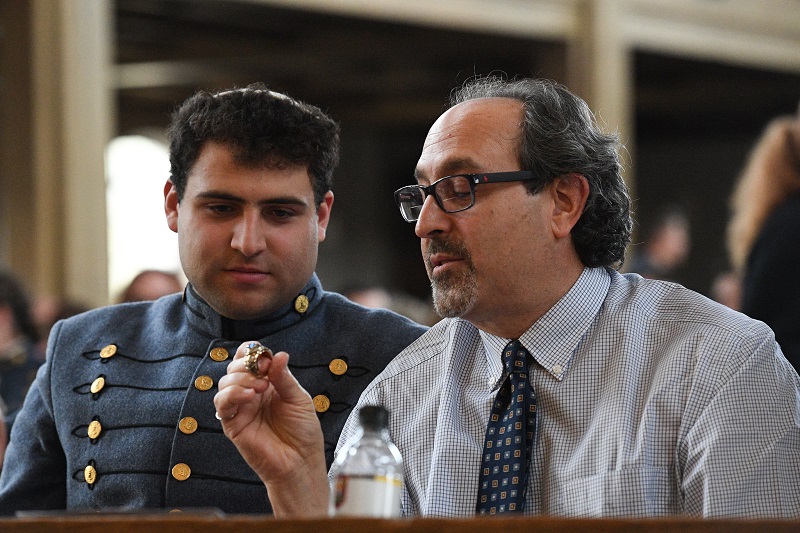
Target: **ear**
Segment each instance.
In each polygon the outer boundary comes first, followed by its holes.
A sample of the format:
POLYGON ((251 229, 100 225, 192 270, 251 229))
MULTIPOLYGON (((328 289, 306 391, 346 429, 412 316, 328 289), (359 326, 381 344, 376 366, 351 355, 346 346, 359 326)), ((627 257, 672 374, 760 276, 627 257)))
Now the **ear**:
POLYGON ((164 196, 165 200, 164 205, 166 218, 168 226, 173 232, 178 232, 178 215, 179 203, 177 190, 171 180, 167 180, 164 186, 164 196))
POLYGON ((324 242, 326 235, 326 230, 330 219, 330 215, 334 199, 334 195, 332 191, 328 191, 325 196, 317 211, 318 221, 317 223, 318 227, 318 242, 324 242))
POLYGON ((553 202, 553 210, 551 223, 554 234, 557 238, 563 238, 569 236, 573 228, 583 213, 589 193, 589 187, 587 179, 581 174, 573 173, 555 178, 550 185, 553 202))

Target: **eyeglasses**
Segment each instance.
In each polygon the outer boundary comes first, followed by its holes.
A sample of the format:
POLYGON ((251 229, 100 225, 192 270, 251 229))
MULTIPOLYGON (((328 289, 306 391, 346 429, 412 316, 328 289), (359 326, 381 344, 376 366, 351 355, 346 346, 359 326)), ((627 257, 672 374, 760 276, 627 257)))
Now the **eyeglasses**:
POLYGON ((418 219, 426 197, 431 194, 440 208, 447 213, 454 213, 466 210, 474 206, 475 202, 475 186, 479 184, 520 181, 527 181, 535 179, 532 171, 517 171, 477 174, 462 174, 447 176, 440 179, 428 186, 416 185, 405 186, 395 191, 394 196, 403 218, 408 222, 414 222, 418 219))

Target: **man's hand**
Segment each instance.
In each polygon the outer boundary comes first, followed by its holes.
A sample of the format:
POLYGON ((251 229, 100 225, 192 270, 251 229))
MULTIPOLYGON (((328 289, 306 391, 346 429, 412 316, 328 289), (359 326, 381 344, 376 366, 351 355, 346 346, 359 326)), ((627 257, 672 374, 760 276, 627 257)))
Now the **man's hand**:
POLYGON ((300 385, 288 369, 288 353, 280 352, 271 357, 262 354, 251 368, 257 371, 257 376, 246 368, 245 355, 247 348, 254 343, 247 342, 239 347, 233 361, 228 365, 227 374, 220 379, 218 392, 213 400, 225 434, 236 446, 243 457, 266 485, 275 517, 306 517, 327 515, 329 492, 322 431, 310 396, 300 385))

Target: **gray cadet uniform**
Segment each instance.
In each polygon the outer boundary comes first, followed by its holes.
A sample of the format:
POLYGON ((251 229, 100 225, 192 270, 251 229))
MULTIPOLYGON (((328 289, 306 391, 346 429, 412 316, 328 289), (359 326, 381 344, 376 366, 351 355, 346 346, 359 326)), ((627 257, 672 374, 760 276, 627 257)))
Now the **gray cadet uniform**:
POLYGON ((218 383, 241 341, 256 339, 274 351, 288 351, 291 371, 313 398, 324 432, 328 465, 346 418, 366 386, 391 359, 427 329, 389 311, 363 308, 337 294, 324 291, 315 275, 294 302, 267 318, 251 322, 233 321, 219 316, 192 289, 151 302, 119 305, 95 310, 56 324, 49 339, 47 357, 14 424, 0 483, 0 513, 8 515, 20 510, 74 509, 217 508, 226 513, 263 513, 270 509, 265 487, 223 433, 212 402, 218 383))

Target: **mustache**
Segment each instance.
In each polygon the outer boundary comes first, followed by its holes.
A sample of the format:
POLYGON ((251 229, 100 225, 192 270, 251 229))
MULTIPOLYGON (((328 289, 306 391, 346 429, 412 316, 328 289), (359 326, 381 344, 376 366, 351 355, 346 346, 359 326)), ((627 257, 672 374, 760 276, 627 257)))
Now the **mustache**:
POLYGON ((466 247, 461 242, 446 239, 438 238, 436 239, 431 239, 430 238, 425 257, 426 261, 430 263, 431 256, 438 253, 443 253, 459 257, 463 259, 470 259, 470 255, 466 247))

